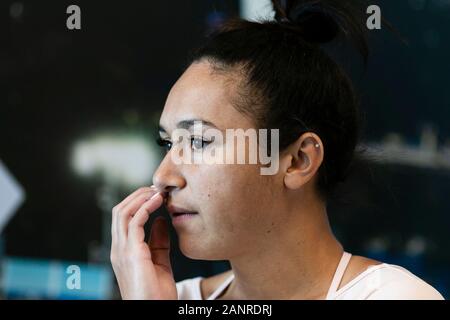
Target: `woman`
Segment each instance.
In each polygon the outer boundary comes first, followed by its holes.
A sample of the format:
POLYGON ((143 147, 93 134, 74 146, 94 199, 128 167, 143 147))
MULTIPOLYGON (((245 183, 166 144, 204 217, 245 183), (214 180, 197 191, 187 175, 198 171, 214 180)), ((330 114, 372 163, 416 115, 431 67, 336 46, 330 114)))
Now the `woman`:
POLYGON ((345 1, 303 1, 273 1, 276 21, 259 23, 240 20, 230 21, 210 37, 208 42, 196 52, 191 64, 170 91, 160 121, 160 145, 167 147, 167 153, 154 176, 154 186, 141 188, 130 195, 113 209, 111 260, 123 299, 443 299, 435 289, 403 268, 347 253, 333 234, 328 222, 326 204, 336 185, 345 179, 353 159, 359 135, 359 113, 351 82, 342 70, 319 46, 342 34, 348 35, 366 58, 367 47, 364 41, 363 27, 345 1), (227 129, 279 129, 279 139, 270 139, 267 145, 278 144, 277 172, 267 175, 261 174, 262 163, 174 163, 175 146, 181 146, 183 151, 192 150, 191 158, 196 158, 212 149, 224 152, 229 145, 220 139, 211 136, 212 129, 222 133, 227 129), (144 226, 150 214, 165 202, 178 235, 180 250, 189 258, 207 260, 229 260, 232 270, 209 278, 198 277, 175 283, 169 258, 168 225, 160 216, 154 221, 149 241, 145 242, 144 226), (174 138, 174 132, 181 129, 188 133, 188 140, 174 138), (201 132, 194 130, 195 123, 202 123, 201 132))

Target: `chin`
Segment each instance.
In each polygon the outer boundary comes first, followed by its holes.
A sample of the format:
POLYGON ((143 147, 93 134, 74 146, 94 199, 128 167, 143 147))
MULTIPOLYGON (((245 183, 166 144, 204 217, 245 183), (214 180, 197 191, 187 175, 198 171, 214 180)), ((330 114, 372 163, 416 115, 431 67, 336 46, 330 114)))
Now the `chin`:
POLYGON ((221 250, 216 246, 214 248, 210 248, 205 242, 200 243, 196 243, 194 239, 194 241, 180 237, 179 240, 179 248, 183 255, 191 259, 198 260, 225 260, 223 254, 221 254, 221 250))

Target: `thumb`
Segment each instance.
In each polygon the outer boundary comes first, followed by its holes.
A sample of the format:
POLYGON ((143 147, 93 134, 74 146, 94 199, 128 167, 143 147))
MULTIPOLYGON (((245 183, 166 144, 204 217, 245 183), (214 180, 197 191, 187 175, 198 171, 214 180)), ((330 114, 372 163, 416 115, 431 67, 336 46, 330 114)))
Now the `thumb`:
POLYGON ((151 232, 148 244, 151 252, 152 260, 154 264, 164 267, 168 271, 172 274, 172 268, 170 262, 170 258, 169 254, 170 250, 170 239, 168 229, 168 225, 166 221, 163 217, 159 216, 155 220, 152 225, 151 232))

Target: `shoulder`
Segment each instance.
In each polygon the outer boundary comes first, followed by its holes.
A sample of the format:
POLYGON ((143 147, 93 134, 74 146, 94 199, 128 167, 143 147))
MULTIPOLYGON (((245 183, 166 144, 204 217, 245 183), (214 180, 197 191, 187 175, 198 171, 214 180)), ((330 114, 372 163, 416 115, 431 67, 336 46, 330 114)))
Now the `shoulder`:
POLYGON ((200 300, 205 299, 210 296, 219 285, 223 282, 231 275, 232 271, 230 270, 207 278, 201 277, 190 278, 180 281, 176 283, 178 295, 178 300, 200 300))
POLYGON ((352 255, 348 265, 342 279, 340 287, 342 287, 354 279, 365 271, 370 267, 382 264, 381 262, 376 260, 370 259, 366 257, 356 255, 352 255))
POLYGON ((381 264, 372 265, 337 291, 337 299, 356 299, 379 300, 442 300, 443 298, 441 294, 429 284, 408 270, 400 266, 386 263, 379 263, 381 264))
POLYGON ((370 295, 369 299, 397 299, 410 300, 414 299, 423 300, 439 300, 443 299, 442 295, 434 288, 429 284, 408 270, 400 266, 388 264, 384 264, 380 267, 372 275, 372 283, 378 285, 376 290, 370 295))

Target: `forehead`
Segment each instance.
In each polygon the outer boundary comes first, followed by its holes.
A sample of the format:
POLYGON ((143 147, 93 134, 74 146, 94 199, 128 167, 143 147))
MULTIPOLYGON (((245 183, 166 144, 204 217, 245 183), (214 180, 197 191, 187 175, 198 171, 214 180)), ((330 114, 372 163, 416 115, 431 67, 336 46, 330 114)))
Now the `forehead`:
POLYGON ((232 102, 233 98, 236 93, 236 83, 224 74, 213 72, 213 70, 208 62, 198 62, 191 65, 178 80, 172 88, 168 96, 160 121, 160 125, 168 131, 175 129, 178 122, 188 119, 202 119, 214 123, 219 129, 234 128, 248 128, 252 127, 252 121, 239 112, 233 107, 232 102))

